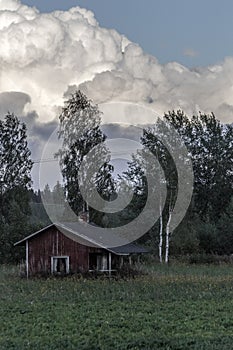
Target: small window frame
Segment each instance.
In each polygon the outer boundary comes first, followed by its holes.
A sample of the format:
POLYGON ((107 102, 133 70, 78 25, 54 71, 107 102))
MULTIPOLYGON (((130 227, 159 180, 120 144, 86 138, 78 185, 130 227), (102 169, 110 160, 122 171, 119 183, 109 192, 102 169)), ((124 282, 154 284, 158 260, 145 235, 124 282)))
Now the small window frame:
POLYGON ((65 274, 69 274, 70 270, 70 257, 68 256, 51 256, 51 273, 54 274, 59 274, 59 272, 58 272, 54 269, 56 265, 55 261, 58 259, 65 259, 66 263, 66 269, 65 274))

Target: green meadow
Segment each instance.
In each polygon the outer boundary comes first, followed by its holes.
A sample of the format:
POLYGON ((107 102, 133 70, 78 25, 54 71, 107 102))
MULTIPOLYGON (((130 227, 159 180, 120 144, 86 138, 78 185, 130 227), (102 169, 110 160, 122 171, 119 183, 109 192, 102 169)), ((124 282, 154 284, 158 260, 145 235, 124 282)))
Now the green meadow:
POLYGON ((0 274, 0 349, 8 350, 15 349, 45 350, 82 349, 104 350, 117 349, 123 350, 128 349, 140 350, 145 349, 172 349, 177 350, 188 349, 233 349, 233 265, 209 266, 179 265, 175 264, 167 267, 156 265, 145 268, 147 274, 133 278, 115 280, 106 278, 90 279, 71 277, 64 278, 34 279, 27 280, 20 277, 16 267, 1 266, 0 274))

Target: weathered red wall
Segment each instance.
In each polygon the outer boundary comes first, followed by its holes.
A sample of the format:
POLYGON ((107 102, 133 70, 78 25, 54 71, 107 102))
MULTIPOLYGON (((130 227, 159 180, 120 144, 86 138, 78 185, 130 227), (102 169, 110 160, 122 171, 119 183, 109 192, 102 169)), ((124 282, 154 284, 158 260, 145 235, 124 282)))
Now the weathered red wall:
POLYGON ((28 242, 29 260, 29 274, 44 273, 51 273, 51 256, 69 256, 70 262, 70 271, 75 273, 81 271, 83 272, 88 270, 88 266, 89 252, 98 251, 102 251, 102 249, 88 247, 80 244, 74 241, 67 237, 62 233, 55 227, 51 227, 42 233, 36 236, 31 238, 28 242))

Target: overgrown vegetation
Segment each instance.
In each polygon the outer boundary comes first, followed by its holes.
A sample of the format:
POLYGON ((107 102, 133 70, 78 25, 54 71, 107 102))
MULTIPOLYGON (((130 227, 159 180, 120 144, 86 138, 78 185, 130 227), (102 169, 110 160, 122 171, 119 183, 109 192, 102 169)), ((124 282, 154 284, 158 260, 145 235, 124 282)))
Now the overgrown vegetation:
POLYGON ((1 267, 0 276, 0 308, 1 312, 0 325, 0 349, 14 350, 31 349, 42 350, 85 349, 92 350, 156 349, 173 350, 202 349, 209 350, 228 349, 232 348, 233 332, 233 318, 231 312, 233 305, 233 266, 224 264, 220 266, 170 265, 169 267, 154 264, 149 267, 141 267, 150 274, 132 279, 114 281, 109 279, 89 280, 82 278, 69 277, 64 279, 38 279, 30 280, 22 279, 17 276, 17 268, 1 267))

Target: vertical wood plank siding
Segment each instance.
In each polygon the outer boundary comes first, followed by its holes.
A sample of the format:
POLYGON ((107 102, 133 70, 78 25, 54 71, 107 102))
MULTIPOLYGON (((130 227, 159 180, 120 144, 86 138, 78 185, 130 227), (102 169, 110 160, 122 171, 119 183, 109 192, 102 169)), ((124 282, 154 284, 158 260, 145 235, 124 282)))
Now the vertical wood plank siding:
POLYGON ((70 262, 70 272, 76 273, 79 272, 84 272, 88 270, 89 252, 101 252, 104 250, 97 248, 93 248, 86 246, 80 244, 74 241, 67 237, 55 227, 50 227, 45 231, 37 236, 33 237, 28 241, 29 268, 29 274, 32 275, 39 273, 51 273, 51 256, 69 256, 70 262))

